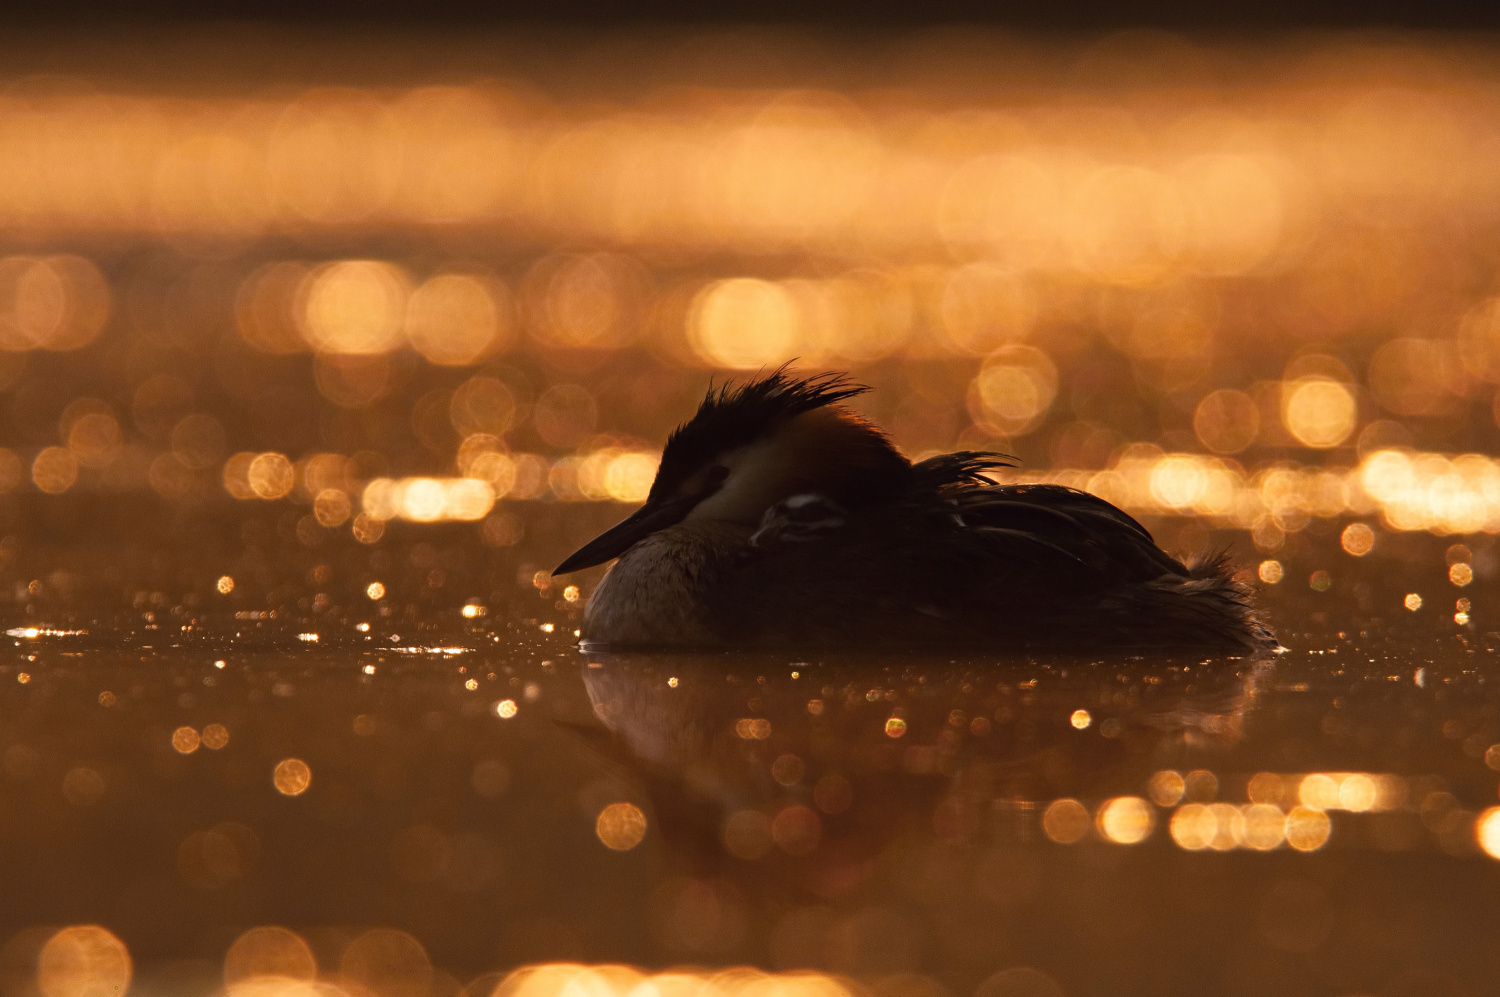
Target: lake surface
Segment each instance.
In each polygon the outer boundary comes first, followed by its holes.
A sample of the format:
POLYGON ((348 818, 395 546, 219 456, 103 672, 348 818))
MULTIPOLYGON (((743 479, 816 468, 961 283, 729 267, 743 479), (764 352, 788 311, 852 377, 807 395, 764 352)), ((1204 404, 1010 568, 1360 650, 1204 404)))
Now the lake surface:
MULTIPOLYGON (((694 966, 657 987, 967 995, 1137 993, 1480 994, 1500 967, 1493 940, 1500 905, 1500 823, 1492 821, 1500 759, 1500 666, 1490 609, 1493 545, 1378 531, 1368 555, 1345 553, 1333 523, 1299 534, 1256 588, 1286 649, 1258 660, 1126 655, 1096 660, 1002 651, 993 656, 582 654, 572 644, 583 595, 540 573, 609 518, 612 508, 517 503, 527 536, 500 553, 474 544, 470 524, 398 525, 374 549, 341 536, 311 548, 229 503, 168 511, 81 498, 12 503, 3 546, 6 650, 0 669, 0 961, 8 993, 104 993, 130 964, 134 993, 202 994, 225 986, 403 996, 489 993, 517 965, 552 966, 503 988, 629 992, 647 971, 694 966), (620 966, 575 979, 576 963, 620 966), (716 972, 735 965, 788 975, 716 972)), ((1215 535, 1244 557, 1247 539, 1215 535)))
POLYGON ((793 29, 305 29, 227 25, 0 30, 0 997, 783 997, 1090 997, 1094 995, 1483 995, 1500 975, 1500 733, 1494 588, 1500 561, 1500 63, 1492 37, 1393 33, 1191 38, 1161 32, 1034 36, 967 28, 905 34, 793 29), (997 647, 992 655, 581 655, 573 631, 599 570, 554 581, 549 569, 647 496, 665 438, 710 388, 795 359, 802 373, 841 369, 873 390, 851 402, 912 456, 975 448, 1015 455, 1002 477, 1083 487, 1141 518, 1171 552, 1231 550, 1285 648, 1256 660, 1122 654, 1093 661, 997 647))

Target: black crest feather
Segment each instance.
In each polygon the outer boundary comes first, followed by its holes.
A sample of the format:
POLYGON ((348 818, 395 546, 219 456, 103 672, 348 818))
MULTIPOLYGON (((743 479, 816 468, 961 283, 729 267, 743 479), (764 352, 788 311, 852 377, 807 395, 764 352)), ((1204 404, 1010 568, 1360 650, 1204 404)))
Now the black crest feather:
POLYGON ((658 475, 652 487, 652 498, 671 493, 682 481, 717 455, 751 443, 773 431, 779 425, 802 414, 862 394, 870 389, 852 381, 843 373, 829 372, 803 378, 789 376, 785 365, 766 376, 738 385, 726 384, 716 389, 710 388, 694 416, 671 433, 665 445, 658 475))

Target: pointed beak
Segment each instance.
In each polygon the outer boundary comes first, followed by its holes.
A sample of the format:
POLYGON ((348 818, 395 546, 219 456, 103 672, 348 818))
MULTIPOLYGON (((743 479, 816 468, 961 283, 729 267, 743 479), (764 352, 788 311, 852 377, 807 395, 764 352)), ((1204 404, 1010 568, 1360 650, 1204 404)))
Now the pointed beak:
POLYGON ((568 573, 600 564, 620 556, 641 540, 682 520, 696 503, 687 499, 663 502, 650 502, 573 553, 552 572, 554 576, 568 573))

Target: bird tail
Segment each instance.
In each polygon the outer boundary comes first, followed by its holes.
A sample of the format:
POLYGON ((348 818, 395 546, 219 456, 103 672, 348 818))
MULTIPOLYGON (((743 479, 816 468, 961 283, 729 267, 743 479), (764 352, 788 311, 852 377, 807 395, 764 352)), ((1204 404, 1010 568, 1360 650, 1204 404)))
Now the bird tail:
POLYGON ((1270 629, 1255 613, 1251 589, 1235 579, 1235 564, 1226 550, 1185 559, 1186 576, 1166 575, 1145 586, 1139 598, 1150 603, 1149 614, 1163 625, 1183 634, 1201 634, 1207 643, 1230 643, 1248 651, 1263 651, 1277 648, 1278 642, 1270 629))

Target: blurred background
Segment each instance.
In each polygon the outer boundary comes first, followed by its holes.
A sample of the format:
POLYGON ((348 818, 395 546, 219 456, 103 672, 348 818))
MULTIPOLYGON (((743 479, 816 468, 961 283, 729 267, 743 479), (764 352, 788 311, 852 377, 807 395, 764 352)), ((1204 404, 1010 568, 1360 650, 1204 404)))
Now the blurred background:
POLYGON ((957 446, 999 449, 1018 457, 1017 475, 1084 486, 1144 515, 1191 515, 1190 548, 1203 524, 1246 528, 1265 552, 1320 518, 1376 514, 1395 529, 1470 532, 1500 528, 1495 382, 1500 379, 1500 73, 1487 35, 1373 32, 1202 37, 1144 28, 1083 36, 930 26, 867 35, 812 27, 489 28, 469 33, 179 25, 68 35, 41 28, 0 37, 6 73, 0 92, 0 488, 16 493, 151 493, 175 503, 288 501, 304 510, 304 540, 338 529, 374 541, 390 519, 475 521, 488 544, 515 542, 514 501, 639 502, 662 440, 710 384, 779 365, 847 370, 876 389, 859 403, 913 455, 957 446))

